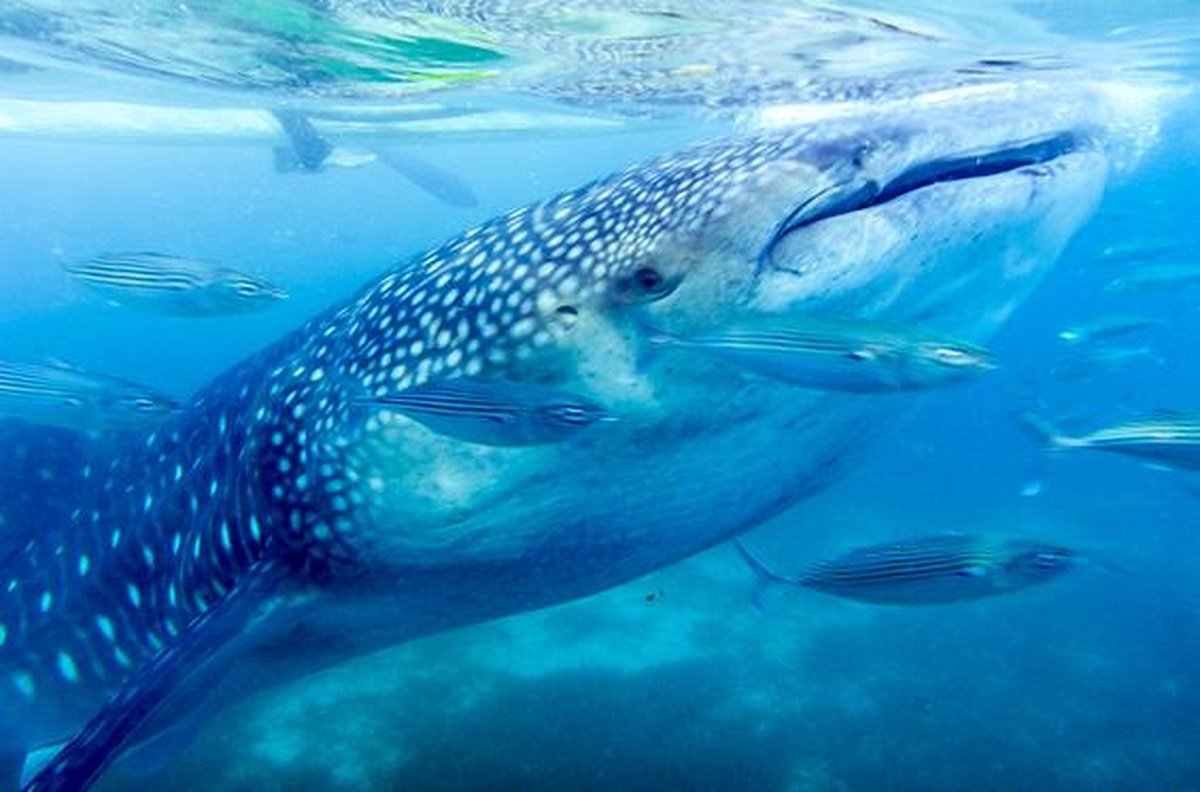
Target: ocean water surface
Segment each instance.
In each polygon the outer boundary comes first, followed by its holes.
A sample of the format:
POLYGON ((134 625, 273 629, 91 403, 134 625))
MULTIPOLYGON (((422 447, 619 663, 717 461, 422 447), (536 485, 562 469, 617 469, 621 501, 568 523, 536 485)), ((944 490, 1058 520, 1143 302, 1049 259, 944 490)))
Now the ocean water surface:
MULTIPOLYGON (((762 592, 729 541, 584 598, 430 635, 342 661, 281 685, 244 691, 218 711, 199 714, 169 751, 115 762, 96 788, 529 790, 1200 789, 1200 474, 1098 452, 1039 454, 1016 416, 1030 410, 1075 432, 1151 415, 1199 414, 1200 276, 1128 291, 1113 281, 1146 266, 1200 267, 1200 97, 1200 10, 1185 1, 1136 10, 1114 3, 991 4, 969 13, 941 4, 739 2, 145 3, 121 13, 100 2, 0 4, 0 361, 65 362, 152 385, 180 400, 314 316, 348 300, 385 271, 492 217, 699 141, 832 120, 941 92, 1092 81, 1105 86, 1109 173, 1101 201, 1041 281, 985 341, 1000 366, 974 380, 910 397, 812 494, 742 536, 775 569, 790 571, 863 545, 950 532, 1023 537, 1075 547, 1088 561, 1053 583, 991 598, 933 606, 873 606, 790 586, 762 592), (154 251, 209 260, 280 283, 289 297, 262 311, 204 318, 141 312, 90 291, 62 268, 109 251, 154 251), (278 111, 294 112, 339 153, 311 168, 280 169, 279 156, 299 146, 280 129, 278 111), (1143 316, 1157 323, 1124 337, 1072 347, 1058 333, 1105 316, 1143 316)), ((721 482, 745 475, 718 456, 693 463, 694 476, 721 482)), ((16 479, 27 460, 0 461, 16 479)), ((955 308, 930 307, 931 325, 955 308)))

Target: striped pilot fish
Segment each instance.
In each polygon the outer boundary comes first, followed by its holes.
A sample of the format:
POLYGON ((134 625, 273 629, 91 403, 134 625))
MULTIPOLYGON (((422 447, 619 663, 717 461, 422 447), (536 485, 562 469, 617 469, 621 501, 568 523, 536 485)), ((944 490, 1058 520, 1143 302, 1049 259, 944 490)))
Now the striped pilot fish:
POLYGON ((781 583, 803 587, 862 602, 890 605, 923 605, 948 603, 981 598, 1018 590, 1049 581, 1078 565, 1078 556, 1068 548, 1030 540, 950 533, 862 547, 832 559, 816 563, 789 577, 770 569, 740 542, 735 543, 740 554, 763 583, 781 583))
POLYGON ((0 362, 0 416, 20 419, 30 423, 87 431, 132 430, 151 426, 167 417, 180 407, 175 400, 147 386, 120 377, 85 371, 57 361, 45 365, 15 362, 0 362))
POLYGON ((534 384, 473 377, 434 380, 384 398, 366 400, 371 404, 401 413, 439 434, 477 444, 496 446, 540 445, 564 441, 597 422, 616 420, 603 407, 587 398, 565 391, 534 384))
POLYGON ((1117 424, 1080 435, 1068 435, 1040 416, 1026 412, 1018 416, 1019 422, 1045 451, 1088 449, 1107 451, 1136 458, 1156 466, 1179 470, 1200 471, 1200 416, 1165 411, 1154 417, 1117 424))
POLYGON ((854 319, 774 317, 726 326, 718 331, 681 336, 657 332, 648 337, 653 346, 699 351, 773 379, 813 389, 856 392, 881 392, 936 387, 967 378, 995 368, 991 354, 985 349, 916 328, 854 319))
POLYGON ((109 253, 81 262, 64 264, 64 270, 71 276, 115 303, 150 312, 189 317, 206 317, 244 313, 262 309, 288 297, 286 291, 267 280, 204 260, 153 252, 109 253))

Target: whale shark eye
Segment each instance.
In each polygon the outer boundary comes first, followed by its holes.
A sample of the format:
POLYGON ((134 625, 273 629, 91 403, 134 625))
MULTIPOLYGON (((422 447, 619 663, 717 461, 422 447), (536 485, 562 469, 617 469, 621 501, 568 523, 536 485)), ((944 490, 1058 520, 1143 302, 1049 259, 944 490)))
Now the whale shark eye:
POLYGON ((656 270, 652 268, 641 268, 634 273, 634 279, 638 288, 648 293, 653 293, 661 289, 664 281, 660 273, 656 270))
POLYGON ((560 328, 565 330, 569 330, 575 326, 579 319, 579 311, 575 306, 563 304, 557 307, 554 311, 554 318, 560 328))
POLYGON ((630 274, 618 280, 615 289, 615 296, 618 301, 628 304, 634 304, 655 301, 666 297, 676 289, 682 279, 681 277, 668 277, 653 267, 645 266, 635 270, 630 274))

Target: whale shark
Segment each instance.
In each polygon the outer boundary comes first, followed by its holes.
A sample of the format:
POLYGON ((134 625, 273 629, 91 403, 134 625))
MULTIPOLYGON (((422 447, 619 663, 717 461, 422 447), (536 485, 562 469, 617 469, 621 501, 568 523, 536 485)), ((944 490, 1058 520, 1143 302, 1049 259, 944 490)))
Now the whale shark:
POLYGON ((396 267, 200 389, 180 410, 150 431, 114 438, 0 423, 9 457, 0 487, 0 782, 15 788, 27 753, 60 745, 26 789, 84 789, 118 758, 178 745, 221 708, 264 689, 416 637, 583 597, 693 555, 777 515, 837 478, 917 397, 816 392, 727 367, 707 356, 643 358, 646 326, 683 336, 754 318, 832 314, 920 325, 978 342, 994 332, 1034 287, 1095 208, 1108 177, 1107 102, 1080 84, 1021 84, 956 92, 806 123, 750 128, 648 161, 483 223, 396 267), (560 389, 603 406, 615 419, 546 445, 484 445, 444 434, 385 407, 389 399, 423 384, 462 376, 560 389))

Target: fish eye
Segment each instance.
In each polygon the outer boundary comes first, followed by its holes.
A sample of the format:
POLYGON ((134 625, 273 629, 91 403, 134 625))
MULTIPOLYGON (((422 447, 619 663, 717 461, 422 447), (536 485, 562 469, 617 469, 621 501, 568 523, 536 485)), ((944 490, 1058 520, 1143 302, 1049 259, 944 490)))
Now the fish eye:
POLYGON ((633 278, 638 288, 647 293, 654 293, 662 288, 664 281, 663 277, 657 270, 648 267, 644 267, 639 269, 634 273, 633 278))
POLYGON ((140 412, 159 412, 164 410, 166 407, 156 400, 148 397, 139 397, 127 398, 126 403, 132 410, 140 412))
POLYGON ((933 351, 933 356, 944 362, 953 363, 958 362, 967 357, 962 351, 948 347, 936 347, 933 351))
POLYGON ((235 285, 235 290, 238 295, 246 297, 254 297, 261 293, 262 289, 258 284, 247 281, 238 281, 235 285))
POLYGON ((621 302, 630 304, 648 302, 661 299, 672 293, 679 285, 681 278, 677 277, 668 277, 653 267, 644 266, 637 269, 629 275, 622 278, 616 283, 616 297, 621 302))
POLYGON ((548 413, 552 418, 560 423, 572 425, 582 425, 591 423, 591 416, 589 411, 584 408, 573 405, 556 405, 548 409, 548 413))
POLYGON ((1052 568, 1058 566, 1059 563, 1064 560, 1064 556, 1058 553, 1052 552, 1038 552, 1034 554, 1033 559, 1035 565, 1042 568, 1052 568))
POLYGON ((933 359, 941 364, 949 366, 957 366, 970 365, 978 360, 978 356, 968 351, 952 347, 944 346, 937 346, 930 349, 930 354, 933 359))

